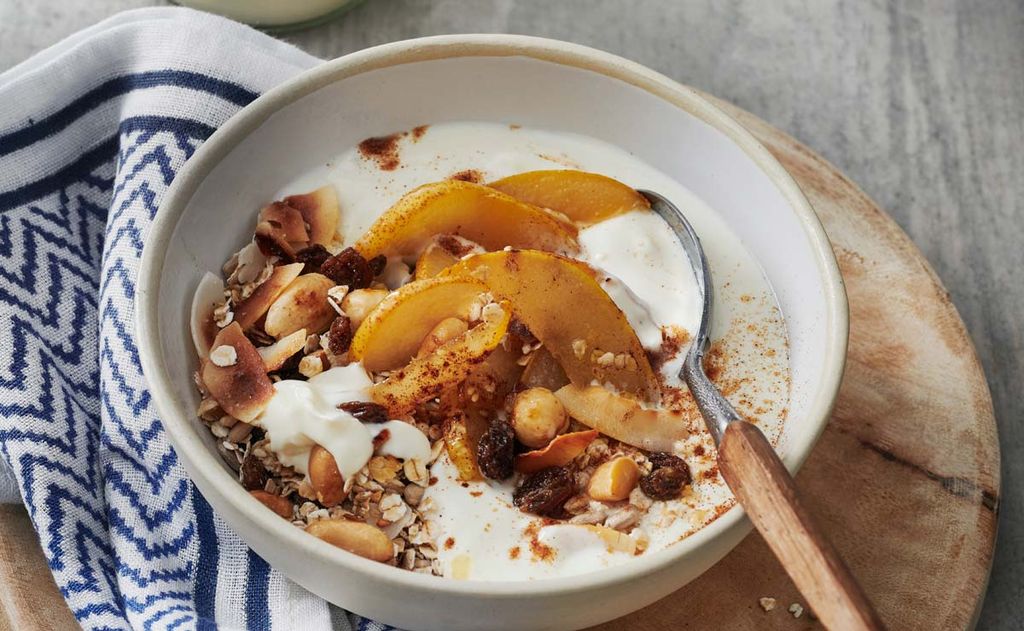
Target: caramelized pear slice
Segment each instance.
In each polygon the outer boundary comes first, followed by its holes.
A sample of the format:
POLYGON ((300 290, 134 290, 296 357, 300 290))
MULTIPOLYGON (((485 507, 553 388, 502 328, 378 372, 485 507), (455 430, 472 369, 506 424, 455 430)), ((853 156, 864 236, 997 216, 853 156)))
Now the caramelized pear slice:
POLYGON ((568 413, 579 422, 595 429, 606 435, 632 446, 652 451, 672 452, 677 442, 686 439, 690 434, 689 424, 681 411, 656 408, 647 409, 636 399, 625 395, 617 394, 599 386, 580 387, 576 385, 567 385, 555 392, 555 396, 560 400, 568 413))
POLYGON ((511 310, 508 305, 491 303, 482 309, 482 322, 467 332, 436 349, 432 354, 412 360, 408 365, 394 372, 384 381, 371 387, 371 396, 374 401, 386 407, 393 418, 401 418, 413 411, 416 405, 437 396, 446 388, 462 382, 483 359, 499 344, 506 333, 511 316, 511 310))
POLYGON ((524 388, 530 388, 539 387, 547 389, 553 392, 568 384, 569 380, 563 368, 546 347, 542 346, 530 355, 529 362, 524 369, 520 378, 520 382, 524 388))
POLYGON ((390 370, 406 365, 416 353, 422 341, 441 321, 451 317, 467 318, 470 307, 487 289, 483 283, 471 278, 444 277, 413 281, 384 298, 359 326, 349 351, 351 360, 360 361, 368 371, 390 370))
POLYGON ((261 413, 276 391, 267 375, 262 357, 255 347, 245 336, 241 326, 236 321, 219 332, 211 347, 215 350, 222 346, 228 346, 234 348, 235 360, 231 365, 219 366, 209 359, 202 363, 202 380, 207 389, 223 410, 232 416, 244 422, 251 422, 261 413))
POLYGON ((250 296, 234 307, 234 321, 240 324, 243 330, 248 330, 265 314, 280 295, 300 274, 304 267, 304 263, 295 263, 276 267, 268 278, 256 288, 250 296))
POLYGON ((449 419, 445 422, 443 436, 449 459, 457 469, 460 480, 465 481, 479 480, 481 477, 476 458, 477 444, 487 424, 479 419, 474 420, 464 414, 449 419))
POLYGON ((284 199, 283 203, 297 210, 302 216, 305 222, 309 227, 309 241, 328 247, 336 239, 340 216, 340 210, 336 192, 332 186, 327 185, 309 193, 289 196, 284 199))
POLYGON ((601 383, 609 383, 619 390, 650 400, 658 399, 658 383, 643 348, 625 316, 600 285, 589 266, 564 257, 534 250, 513 250, 474 255, 447 269, 441 277, 474 277, 485 283, 495 298, 509 300, 516 315, 559 362, 572 383, 585 387, 595 380, 601 383))
POLYGON ((595 429, 558 435, 545 448, 517 455, 514 468, 521 473, 533 473, 549 467, 567 465, 586 450, 587 446, 598 436, 599 432, 595 429))
POLYGON ((488 250, 499 250, 507 246, 553 251, 576 252, 578 248, 576 227, 570 222, 546 210, 524 203, 491 188, 465 181, 443 181, 422 186, 408 193, 382 215, 356 244, 356 249, 367 259, 383 254, 390 256, 418 256, 426 247, 434 234, 453 234, 472 240, 488 250))
POLYGON ((448 252, 436 243, 430 243, 417 260, 413 277, 417 280, 421 280, 435 277, 446 268, 458 262, 459 259, 448 252))
POLYGON ((599 174, 572 170, 541 170, 515 174, 488 185, 526 203, 560 212, 582 226, 592 225, 614 216, 635 210, 649 210, 649 201, 635 190, 616 180, 599 174))
POLYGON ((417 260, 414 275, 417 280, 437 276, 441 271, 457 262, 463 257, 470 254, 482 253, 486 251, 477 244, 467 239, 453 235, 446 234, 435 236, 417 260))

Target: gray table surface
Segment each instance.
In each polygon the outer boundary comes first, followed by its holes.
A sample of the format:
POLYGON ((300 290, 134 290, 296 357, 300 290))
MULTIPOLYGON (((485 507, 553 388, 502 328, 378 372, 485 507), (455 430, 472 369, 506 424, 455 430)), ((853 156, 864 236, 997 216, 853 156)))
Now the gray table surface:
MULTIPOLYGON (((1003 495, 999 543, 990 586, 979 629, 1020 629, 1024 622, 1024 492, 1024 405, 1018 395, 1024 373, 1024 284, 1017 275, 1024 267, 1024 7, 1022 0, 928 0, 892 2, 856 0, 763 2, 756 0, 604 0, 370 0, 337 22, 286 37, 311 53, 328 58, 392 40, 452 32, 511 32, 565 39, 621 54, 751 111, 815 149, 866 190, 907 231, 939 273, 970 330, 990 381, 998 419, 1003 461, 1003 495)), ((0 0, 0 70, 6 69, 65 36, 120 10, 154 4, 145 0, 0 0)))

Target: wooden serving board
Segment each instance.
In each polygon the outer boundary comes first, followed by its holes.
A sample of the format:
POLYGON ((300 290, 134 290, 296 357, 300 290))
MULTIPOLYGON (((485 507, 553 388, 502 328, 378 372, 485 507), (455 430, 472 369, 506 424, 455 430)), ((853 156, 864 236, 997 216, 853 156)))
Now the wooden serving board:
MULTIPOLYGON (((847 285, 851 312, 849 358, 834 416, 796 480, 807 504, 865 588, 890 629, 960 629, 972 626, 982 601, 993 556, 999 501, 999 447, 989 390, 969 336, 939 279, 905 233, 855 185, 821 158, 785 134, 738 108, 709 97, 753 132, 794 176, 821 218, 832 241, 847 285)), ((758 534, 753 533, 711 570, 675 594, 636 613, 599 627, 603 631, 634 629, 806 629, 821 626, 807 612, 797 619, 786 610, 793 603, 806 604, 758 534), (776 609, 766 612, 758 605, 761 597, 776 598, 776 609)), ((72 619, 57 590, 23 508, 5 507, 0 512, 0 608, 0 629, 67 629, 72 619)))

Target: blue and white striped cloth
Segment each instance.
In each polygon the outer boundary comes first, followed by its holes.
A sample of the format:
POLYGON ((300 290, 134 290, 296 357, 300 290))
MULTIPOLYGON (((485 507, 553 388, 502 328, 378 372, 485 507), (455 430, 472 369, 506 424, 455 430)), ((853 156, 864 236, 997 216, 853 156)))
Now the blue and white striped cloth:
POLYGON ((165 436, 143 379, 133 338, 135 278, 148 227, 170 182, 195 149, 225 120, 268 88, 319 62, 315 58, 240 24, 186 9, 164 8, 128 12, 87 29, 0 76, 0 350, 0 450, 31 516, 58 585, 79 622, 87 629, 277 629, 380 628, 328 605, 267 566, 221 521, 187 478, 165 436))

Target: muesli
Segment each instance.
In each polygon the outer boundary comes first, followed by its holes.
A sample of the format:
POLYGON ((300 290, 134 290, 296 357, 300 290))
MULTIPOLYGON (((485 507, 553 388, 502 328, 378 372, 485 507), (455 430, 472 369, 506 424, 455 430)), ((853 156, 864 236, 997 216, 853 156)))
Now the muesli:
MULTIPOLYGON (((575 168, 528 170, 481 183, 485 169, 467 169, 409 190, 352 239, 338 233, 347 209, 339 201, 340 184, 282 198, 258 210, 251 241, 226 261, 220 275, 206 274, 193 302, 193 336, 200 363, 194 378, 202 396, 198 411, 242 485, 268 508, 307 532, 358 555, 410 570, 458 578, 523 578, 590 571, 669 544, 693 532, 732 505, 707 489, 721 483, 691 399, 674 374, 686 347, 696 301, 679 246, 640 193, 613 178, 575 168)), ((709 371, 748 416, 779 415, 775 401, 741 377, 745 358, 719 341, 709 371)), ((746 322, 746 340, 777 361, 788 394, 781 320, 771 302, 760 321, 746 322)), ((426 129, 364 143, 349 157, 384 172, 400 168, 398 154, 383 160, 367 148, 395 148, 436 131, 426 129)), ((740 301, 771 301, 767 296, 741 295, 740 301)))

